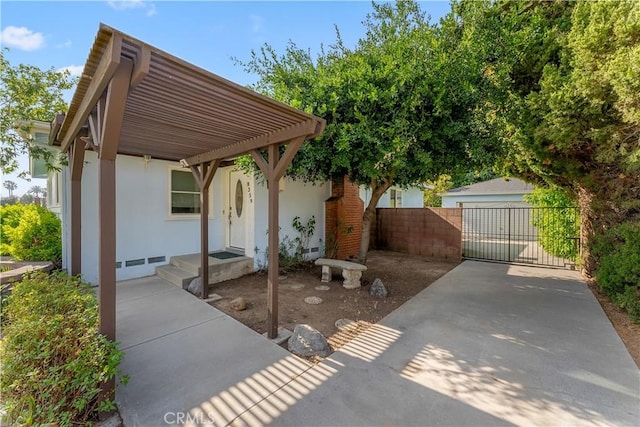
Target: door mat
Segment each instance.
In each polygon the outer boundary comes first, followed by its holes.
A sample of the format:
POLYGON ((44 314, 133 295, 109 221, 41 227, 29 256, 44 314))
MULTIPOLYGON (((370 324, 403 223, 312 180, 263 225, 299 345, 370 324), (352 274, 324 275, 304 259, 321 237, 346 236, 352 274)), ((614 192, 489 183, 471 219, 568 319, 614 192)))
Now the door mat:
POLYGON ((209 253, 209 256, 214 258, 223 260, 238 257, 242 257, 243 255, 227 251, 224 251, 220 252, 215 252, 209 253))

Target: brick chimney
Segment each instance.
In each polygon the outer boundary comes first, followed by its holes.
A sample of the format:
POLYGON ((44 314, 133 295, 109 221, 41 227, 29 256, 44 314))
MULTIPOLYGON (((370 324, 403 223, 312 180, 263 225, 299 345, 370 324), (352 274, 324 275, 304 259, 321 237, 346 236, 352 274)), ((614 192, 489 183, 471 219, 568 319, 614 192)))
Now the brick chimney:
POLYGON ((325 201, 325 256, 332 258, 344 260, 350 257, 356 257, 359 253, 362 229, 362 219, 364 211, 364 203, 359 196, 359 187, 346 177, 331 180, 331 197, 325 201))

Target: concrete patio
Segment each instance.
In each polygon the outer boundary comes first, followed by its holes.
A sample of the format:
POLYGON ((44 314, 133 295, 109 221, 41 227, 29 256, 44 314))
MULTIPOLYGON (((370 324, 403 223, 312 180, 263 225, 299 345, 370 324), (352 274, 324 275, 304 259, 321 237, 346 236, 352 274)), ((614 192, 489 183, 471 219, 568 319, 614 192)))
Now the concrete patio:
POLYGON ((640 420, 640 372, 593 296, 576 272, 466 261, 320 364, 312 366, 182 290, 154 276, 117 284, 118 338, 126 354, 121 369, 131 377, 129 384, 118 388, 117 400, 125 425, 372 425, 637 425, 640 420))

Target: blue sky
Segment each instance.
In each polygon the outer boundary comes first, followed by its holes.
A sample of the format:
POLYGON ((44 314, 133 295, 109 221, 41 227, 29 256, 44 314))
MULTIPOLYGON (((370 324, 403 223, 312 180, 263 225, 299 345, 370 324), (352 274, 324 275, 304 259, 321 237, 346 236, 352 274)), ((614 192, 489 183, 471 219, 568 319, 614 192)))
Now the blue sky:
MULTIPOLYGON (((151 1, 133 0, 111 1, 9 1, 3 0, 0 4, 1 45, 10 49, 7 57, 13 66, 22 63, 35 65, 41 68, 69 69, 74 74, 80 73, 101 22, 106 24, 219 75, 244 85, 255 82, 255 78, 233 62, 231 57, 247 60, 252 49, 258 49, 265 43, 272 45, 277 52, 282 52, 290 39, 299 46, 317 52, 322 44, 329 45, 335 41, 334 25, 338 26, 345 44, 352 47, 364 33, 362 22, 372 9, 369 1, 320 1, 259 1, 255 2, 235 1, 151 1)), ((450 9, 447 1, 420 2, 423 10, 437 20, 450 9)), ((2 178, 14 180, 19 186, 16 194, 22 194, 33 185, 45 185, 42 180, 25 181, 10 175, 2 178)), ((21 163, 25 169, 27 164, 24 158, 21 163)), ((8 192, 2 187, 2 196, 8 192)))

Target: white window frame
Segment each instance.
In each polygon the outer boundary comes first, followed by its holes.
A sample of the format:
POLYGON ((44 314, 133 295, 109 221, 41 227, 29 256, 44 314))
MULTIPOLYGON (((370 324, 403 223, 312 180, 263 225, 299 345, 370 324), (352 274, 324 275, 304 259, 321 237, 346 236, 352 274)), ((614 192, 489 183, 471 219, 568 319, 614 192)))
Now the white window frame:
MULTIPOLYGON (((172 213, 172 171, 177 171, 187 173, 193 175, 190 169, 186 169, 181 167, 169 166, 167 169, 167 220, 195 220, 200 219, 201 213, 172 213)), ((209 189, 209 212, 208 219, 214 219, 213 211, 213 182, 209 189)), ((197 194, 195 193, 187 192, 190 194, 197 194)), ((197 193, 199 196, 199 191, 197 193)))

